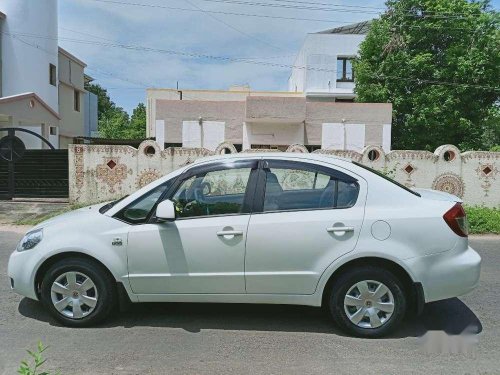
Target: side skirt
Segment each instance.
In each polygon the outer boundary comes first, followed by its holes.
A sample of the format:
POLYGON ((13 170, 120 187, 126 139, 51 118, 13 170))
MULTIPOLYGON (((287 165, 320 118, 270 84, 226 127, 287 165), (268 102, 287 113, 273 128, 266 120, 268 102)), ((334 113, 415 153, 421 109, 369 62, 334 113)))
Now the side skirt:
POLYGON ((265 304, 289 304, 294 305, 321 306, 321 296, 314 295, 295 295, 273 294, 140 294, 135 296, 138 298, 138 302, 186 302, 209 303, 242 303, 265 304))

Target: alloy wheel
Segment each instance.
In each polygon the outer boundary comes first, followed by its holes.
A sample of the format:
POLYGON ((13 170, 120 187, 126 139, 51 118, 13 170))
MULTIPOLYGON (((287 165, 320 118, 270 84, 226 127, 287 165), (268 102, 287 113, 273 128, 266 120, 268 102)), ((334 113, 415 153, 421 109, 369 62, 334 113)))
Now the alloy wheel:
POLYGON ((85 317, 92 313, 97 305, 98 297, 98 291, 93 281, 86 275, 80 272, 71 271, 62 274, 56 278, 51 287, 51 300, 56 310, 61 314, 72 319, 80 319, 85 317))
POLYGON ((372 280, 363 280, 350 287, 344 298, 344 310, 349 320, 358 327, 371 329, 380 327, 388 322, 393 314, 395 306, 394 296, 387 286, 380 282, 372 280))

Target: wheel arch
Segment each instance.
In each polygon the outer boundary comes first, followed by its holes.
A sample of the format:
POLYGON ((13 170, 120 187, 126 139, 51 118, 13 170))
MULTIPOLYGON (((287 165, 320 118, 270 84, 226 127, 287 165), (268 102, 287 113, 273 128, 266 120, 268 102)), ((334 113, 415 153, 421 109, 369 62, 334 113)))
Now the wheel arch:
POLYGON ((57 253, 44 260, 35 273, 34 284, 35 291, 39 300, 40 298, 40 288, 43 276, 51 266, 60 261, 64 259, 72 258, 76 258, 89 260, 95 262, 101 266, 112 278, 118 282, 113 274, 109 268, 103 262, 96 258, 88 254, 80 252, 74 251, 67 251, 63 252, 57 253))
POLYGON ((405 293, 408 299, 410 309, 415 310, 421 310, 421 302, 419 302, 421 285, 413 280, 411 276, 405 268, 396 262, 386 258, 374 256, 366 256, 368 257, 363 257, 352 259, 344 263, 335 269, 328 279, 322 291, 321 302, 321 306, 326 306, 332 291, 332 286, 337 279, 346 271, 357 267, 366 266, 379 267, 387 270, 394 274, 401 282, 403 284, 405 293))

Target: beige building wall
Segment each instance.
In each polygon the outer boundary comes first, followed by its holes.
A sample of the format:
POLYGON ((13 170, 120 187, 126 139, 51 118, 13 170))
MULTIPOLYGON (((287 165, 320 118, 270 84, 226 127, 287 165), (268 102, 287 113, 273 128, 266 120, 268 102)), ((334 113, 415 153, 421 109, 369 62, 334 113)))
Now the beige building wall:
POLYGON ((248 89, 239 89, 222 90, 187 90, 165 89, 147 89, 147 137, 155 137, 155 124, 156 120, 161 120, 172 119, 165 122, 165 128, 166 138, 169 143, 177 143, 182 141, 180 137, 182 130, 176 129, 177 119, 181 115, 174 111, 181 110, 183 114, 190 115, 184 120, 198 120, 203 110, 210 108, 206 115, 208 120, 219 121, 212 116, 220 117, 216 111, 220 110, 224 112, 220 115, 228 115, 229 124, 226 120, 226 136, 229 140, 234 139, 241 143, 242 132, 240 128, 242 127, 241 119, 243 119, 245 114, 245 104, 247 97, 254 96, 277 97, 277 96, 296 97, 302 97, 302 93, 276 92, 269 91, 269 92, 252 91, 248 89), (168 132, 169 128, 173 131, 171 139, 168 132), (173 101, 178 102, 182 101, 182 103, 170 103, 173 101), (236 130, 238 134, 234 133, 236 130))
POLYGON ((307 98, 301 93, 283 92, 227 91, 153 89, 147 91, 148 99, 147 137, 155 137, 157 125, 163 127, 165 143, 183 145, 183 134, 187 135, 185 128, 187 122, 199 122, 201 127, 206 120, 225 123, 224 139, 245 149, 257 146, 286 146, 292 143, 298 143, 317 148, 325 145, 324 132, 325 126, 330 125, 342 130, 330 133, 337 135, 341 133, 349 142, 336 142, 345 145, 340 149, 351 149, 359 151, 367 145, 382 146, 386 151, 390 151, 390 128, 392 120, 392 105, 388 103, 354 103, 336 102, 332 100, 307 98))
POLYGON ((350 125, 365 124, 365 145, 370 145, 383 146, 383 124, 392 124, 392 104, 388 103, 355 103, 312 101, 308 101, 306 105, 306 144, 321 144, 322 126, 323 123, 344 123, 347 127, 350 125))
POLYGON ((73 143, 73 137, 82 136, 84 132, 84 72, 86 65, 81 61, 63 49, 59 47, 59 59, 58 66, 59 70, 58 74, 59 80, 59 114, 61 118, 58 131, 60 148, 67 148, 68 144, 73 143), (75 106, 75 99, 80 103, 75 106), (77 94, 77 98, 75 96, 75 91, 77 94))

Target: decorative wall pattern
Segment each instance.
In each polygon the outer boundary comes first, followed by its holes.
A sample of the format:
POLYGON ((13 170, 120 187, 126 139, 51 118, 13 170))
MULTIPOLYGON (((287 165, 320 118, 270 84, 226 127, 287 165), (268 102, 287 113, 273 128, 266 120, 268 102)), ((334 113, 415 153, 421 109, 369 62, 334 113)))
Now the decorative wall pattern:
POLYGON ((432 185, 432 189, 437 190, 443 191, 459 197, 463 199, 465 187, 461 177, 452 173, 446 174, 447 173, 437 176, 432 185))
MULTIPOLYGON (((461 197, 467 204, 500 207, 500 152, 471 151, 462 153, 454 145, 442 145, 435 152, 412 150, 395 150, 386 154, 381 147, 371 146, 365 148, 363 152, 334 150, 317 150, 313 152, 351 159, 383 172, 406 186, 413 188, 425 188, 442 190, 461 197)), ((129 146, 107 145, 72 145, 69 150, 70 201, 89 204, 118 198, 131 193, 173 170, 189 164, 201 157, 225 153, 236 153, 235 146, 228 142, 221 143, 215 151, 197 148, 170 148, 163 150, 153 141, 148 140, 141 143, 138 149, 129 146)), ((286 152, 295 152, 308 153, 307 149, 302 145, 291 145, 286 152)), ((240 181, 234 180, 229 186, 237 186, 240 181)), ((268 151, 270 150, 247 150, 246 152, 268 151)))

